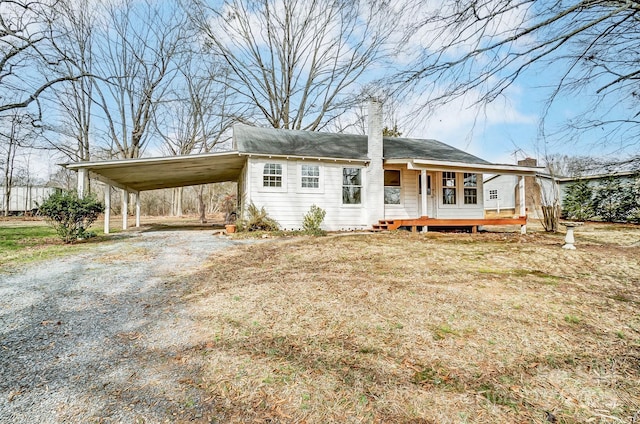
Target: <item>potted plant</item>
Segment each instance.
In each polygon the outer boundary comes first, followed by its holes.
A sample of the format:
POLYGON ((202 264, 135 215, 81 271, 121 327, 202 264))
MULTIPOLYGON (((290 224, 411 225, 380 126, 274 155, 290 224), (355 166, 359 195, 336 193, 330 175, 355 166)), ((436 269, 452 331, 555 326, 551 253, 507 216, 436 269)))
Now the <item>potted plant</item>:
POLYGON ((232 194, 228 194, 223 200, 222 205, 223 210, 225 213, 225 229, 228 234, 235 233, 237 228, 235 223, 237 216, 235 211, 236 207, 236 196, 232 194))

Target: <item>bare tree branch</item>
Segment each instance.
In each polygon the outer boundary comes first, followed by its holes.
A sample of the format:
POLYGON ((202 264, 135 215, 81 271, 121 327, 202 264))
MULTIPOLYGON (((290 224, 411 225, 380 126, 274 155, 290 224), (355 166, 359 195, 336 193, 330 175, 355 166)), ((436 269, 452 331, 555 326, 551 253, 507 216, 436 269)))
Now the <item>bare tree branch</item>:
POLYGON ((87 76, 80 72, 72 73, 58 73, 60 65, 70 60, 57 46, 57 39, 64 35, 54 25, 60 0, 29 1, 25 0, 2 0, 0 4, 0 81, 0 113, 26 108, 37 102, 44 92, 61 83, 78 80, 87 76))
POLYGON ((419 45, 422 50, 409 70, 403 70, 398 74, 402 89, 423 89, 428 86, 433 94, 428 105, 432 107, 473 92, 478 103, 491 103, 516 82, 531 78, 533 72, 545 75, 545 67, 562 68, 565 72, 549 81, 553 88, 546 108, 546 112, 561 94, 584 95, 593 99, 591 112, 595 115, 600 114, 602 119, 596 125, 616 125, 625 118, 635 129, 628 134, 637 138, 640 133, 633 121, 640 113, 640 25, 640 3, 636 0, 560 0, 548 2, 525 0, 514 2, 507 0, 477 0, 470 2, 459 0, 449 0, 434 8, 431 3, 421 2, 411 11, 413 16, 423 15, 418 23, 413 25, 405 38, 405 42, 419 45), (616 104, 622 102, 629 106, 626 117, 612 115, 613 110, 606 110, 607 117, 601 108, 605 103, 616 104))
POLYGON ((265 123, 276 128, 320 130, 358 102, 371 67, 383 62, 389 52, 387 42, 394 27, 388 23, 392 12, 383 1, 378 7, 369 8, 365 1, 346 2, 338 0, 225 0, 222 5, 208 0, 195 0, 188 8, 192 22, 200 30, 211 53, 225 62, 230 70, 227 82, 235 97, 241 100, 244 107, 253 109, 265 123))

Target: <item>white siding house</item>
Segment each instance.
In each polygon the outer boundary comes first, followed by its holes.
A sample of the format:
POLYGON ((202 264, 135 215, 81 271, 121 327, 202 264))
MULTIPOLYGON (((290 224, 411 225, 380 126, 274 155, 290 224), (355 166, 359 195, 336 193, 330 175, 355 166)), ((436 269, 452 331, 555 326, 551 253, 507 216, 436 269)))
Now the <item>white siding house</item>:
MULTIPOLYGON (((233 151, 177 157, 153 158, 67 164, 67 168, 92 175, 107 184, 106 195, 112 185, 137 195, 144 190, 229 181, 238 181, 239 216, 243 215, 251 204, 262 208, 285 229, 298 229, 302 227, 303 218, 313 204, 327 211, 323 225, 325 230, 388 229, 407 227, 424 230, 431 226, 465 226, 475 228, 493 223, 484 219, 485 191, 483 185, 483 174, 498 174, 535 175, 534 167, 493 164, 448 145, 431 139, 383 137, 381 103, 372 100, 369 111, 369 135, 338 134, 254 127, 246 125, 233 126, 233 151)), ((527 218, 519 217, 506 223, 524 225, 527 218)))
POLYGON ((519 177, 515 175, 497 175, 487 178, 484 182, 484 207, 488 214, 503 215, 512 215, 516 213, 517 203, 516 193, 518 192, 519 177))
POLYGON ((482 174, 474 168, 492 166, 488 162, 434 140, 392 138, 382 137, 381 125, 375 125, 382 118, 379 104, 374 103, 370 113, 370 127, 376 131, 368 136, 333 134, 259 128, 240 125, 234 127, 234 144, 238 151, 248 155, 247 163, 240 177, 239 194, 241 213, 251 204, 263 209, 285 229, 301 229, 304 216, 313 204, 327 211, 323 227, 327 230, 343 230, 366 229, 381 221, 409 220, 424 217, 443 219, 484 219, 482 174), (419 164, 416 159, 428 161, 460 161, 461 168, 457 170, 456 163, 419 164), (426 191, 422 193, 422 173, 426 176, 426 191))
MULTIPOLYGON (((361 187, 367 182, 363 167, 361 163, 335 162, 331 163, 317 160, 292 160, 257 157, 248 159, 246 177, 249 189, 240 194, 241 204, 246 208, 251 202, 259 208, 264 207, 272 218, 276 220, 283 229, 300 229, 303 217, 313 205, 321 206, 326 212, 325 223, 326 229, 359 229, 366 228, 366 201, 362 198, 361 187), (359 175, 360 189, 359 199, 352 199, 352 203, 343 202, 343 172, 359 175)), ((358 189, 355 185, 352 189, 358 189)))
MULTIPOLYGON (((517 215, 520 201, 519 186, 522 177, 515 175, 494 175, 484 180, 484 205, 486 216, 506 216, 517 215)), ((549 206, 554 204, 554 202, 560 203, 558 185, 550 175, 539 174, 534 178, 526 177, 527 181, 525 194, 526 210, 528 216, 537 219, 542 218, 542 213, 541 206, 549 206)))

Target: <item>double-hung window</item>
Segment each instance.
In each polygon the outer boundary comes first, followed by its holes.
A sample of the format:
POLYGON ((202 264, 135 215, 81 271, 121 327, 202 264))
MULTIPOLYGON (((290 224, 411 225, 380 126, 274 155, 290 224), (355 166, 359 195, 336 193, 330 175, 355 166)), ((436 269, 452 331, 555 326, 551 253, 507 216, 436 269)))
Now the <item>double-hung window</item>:
POLYGON ((282 177, 283 173, 281 164, 268 163, 264 165, 263 174, 263 187, 282 187, 282 177))
POLYGON ((361 168, 343 168, 343 176, 342 199, 342 204, 361 204, 362 181, 361 174, 361 168))
POLYGON ((489 199, 492 200, 497 200, 498 198, 498 190, 496 189, 490 189, 489 192, 489 199))
POLYGON ((384 200, 385 204, 400 204, 401 194, 401 170, 384 170, 384 200))
POLYGON ((478 190, 477 179, 478 174, 472 173, 463 173, 464 197, 464 205, 474 205, 478 203, 478 199, 477 190, 478 190))
POLYGON ((310 165, 304 164, 300 166, 301 180, 301 188, 319 188, 320 173, 320 169, 319 165, 310 165))
POLYGON ((457 196, 457 186, 456 173, 454 172, 446 171, 442 173, 442 203, 445 205, 455 205, 457 196))

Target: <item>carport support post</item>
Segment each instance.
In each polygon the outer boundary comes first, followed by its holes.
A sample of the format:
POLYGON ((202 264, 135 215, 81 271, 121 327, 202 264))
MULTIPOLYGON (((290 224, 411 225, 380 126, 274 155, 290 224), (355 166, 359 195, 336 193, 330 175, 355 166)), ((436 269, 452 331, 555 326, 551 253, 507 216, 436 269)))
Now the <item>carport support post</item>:
POLYGON ((129 192, 126 190, 122 190, 122 229, 125 230, 128 228, 127 224, 128 212, 128 208, 129 192))
POLYGON ((88 172, 86 168, 81 168, 78 170, 77 187, 77 193, 79 198, 83 198, 85 194, 86 188, 86 184, 88 172))
POLYGON ((104 234, 109 234, 110 230, 110 219, 111 197, 111 186, 107 184, 104 189, 104 201, 105 205, 104 220, 104 234))
POLYGON ((137 191, 135 195, 136 203, 136 228, 139 228, 140 226, 140 214, 141 208, 140 197, 140 193, 138 192, 137 191))
MULTIPOLYGON (((520 216, 526 216, 526 202, 525 195, 526 197, 525 190, 525 177, 520 175, 518 184, 519 188, 519 212, 520 216)), ((526 224, 521 226, 521 234, 526 234, 527 231, 526 224)))

